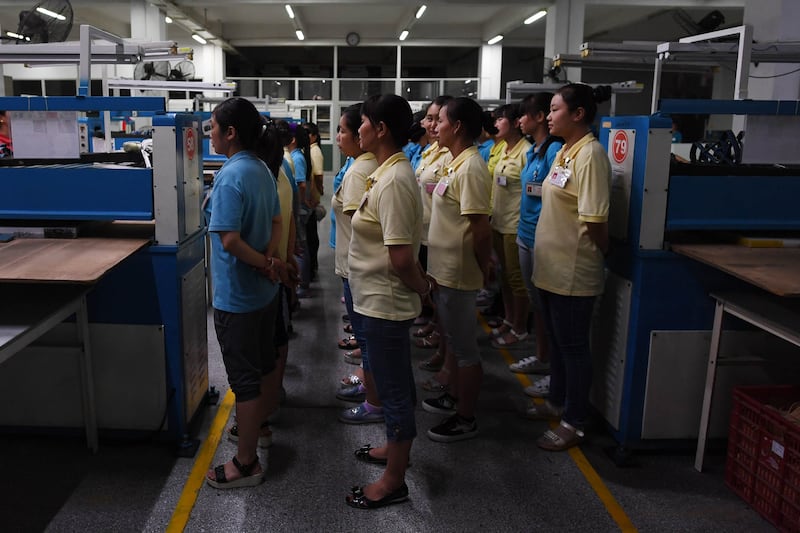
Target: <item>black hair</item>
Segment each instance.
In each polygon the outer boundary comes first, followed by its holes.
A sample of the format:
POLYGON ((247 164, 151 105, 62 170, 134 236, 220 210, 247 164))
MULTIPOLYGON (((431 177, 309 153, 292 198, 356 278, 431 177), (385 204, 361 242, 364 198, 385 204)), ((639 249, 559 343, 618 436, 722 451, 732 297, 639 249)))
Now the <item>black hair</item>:
POLYGON ((361 122, 362 104, 358 103, 345 108, 342 112, 342 118, 343 116, 347 127, 353 134, 355 138, 359 137, 358 129, 359 129, 361 122))
POLYGON ((288 124, 290 137, 290 143, 292 138, 296 141, 296 147, 301 150, 306 163, 307 175, 304 177, 307 179, 311 177, 311 172, 310 143, 308 132, 302 125, 294 122, 288 124))
POLYGON ((456 97, 447 102, 444 107, 449 121, 453 123, 460 121, 464 128, 465 134, 469 137, 470 141, 474 141, 481 134, 482 126, 482 117, 483 111, 479 104, 470 98, 464 97, 456 97))
POLYGON ((319 128, 317 124, 312 122, 307 122, 303 124, 303 126, 309 135, 313 135, 317 137, 319 140, 319 128))
POLYGON ((416 143, 427 133, 425 129, 421 126, 421 122, 424 118, 426 114, 427 106, 425 109, 417 112, 413 114, 412 120, 412 124, 408 136, 410 141, 416 143))
POLYGON ((250 101, 241 97, 234 97, 226 100, 217 105, 213 111, 214 118, 221 130, 225 130, 229 127, 233 127, 236 131, 239 142, 243 150, 255 150, 263 138, 262 117, 250 101))
POLYGON ((581 83, 570 83, 558 89, 556 93, 561 96, 570 112, 574 112, 579 108, 583 108, 585 113, 584 120, 585 125, 593 122, 597 112, 597 104, 609 100, 611 96, 611 87, 607 85, 597 86, 593 88, 589 85, 581 83))
POLYGON ((382 121, 388 129, 395 148, 400 148, 407 143, 408 135, 413 119, 412 111, 405 98, 392 94, 370 96, 364 103, 362 109, 362 115, 369 119, 373 125, 377 125, 382 121))
POLYGON ((494 126, 495 119, 493 113, 490 111, 483 111, 482 116, 482 127, 489 135, 493 136, 497 134, 499 130, 494 126))
POLYGON ((283 158, 283 146, 278 128, 275 122, 271 119, 267 117, 261 116, 262 122, 262 141, 257 144, 255 152, 261 160, 262 159, 277 180, 283 158))
POLYGON ((532 117, 536 116, 540 112, 545 114, 545 116, 549 113, 550 107, 550 103, 554 93, 546 92, 539 92, 525 96, 520 104, 520 111, 521 115, 528 115, 532 117))
POLYGON ((495 119, 500 118, 505 118, 512 122, 519 119, 521 115, 520 108, 518 104, 505 104, 500 106, 494 110, 494 115, 495 119))
POLYGON ((275 121, 276 129, 278 133, 281 145, 285 147, 291 142, 292 138, 289 128, 288 122, 282 119, 275 121))
POLYGON ((427 115, 427 111, 431 106, 436 105, 441 109, 443 107, 450 101, 454 98, 449 95, 439 95, 431 102, 425 107, 425 112, 427 115))

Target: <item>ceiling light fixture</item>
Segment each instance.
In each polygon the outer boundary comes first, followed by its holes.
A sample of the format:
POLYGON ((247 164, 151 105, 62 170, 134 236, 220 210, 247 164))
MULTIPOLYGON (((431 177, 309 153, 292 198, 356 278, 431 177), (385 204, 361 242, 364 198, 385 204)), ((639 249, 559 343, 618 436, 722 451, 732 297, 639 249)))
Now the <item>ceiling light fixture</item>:
POLYGON ((38 7, 37 6, 36 11, 43 14, 59 20, 66 20, 65 16, 58 13, 52 11, 43 7, 38 7))
POLYGON ((488 46, 489 45, 493 45, 499 42, 504 39, 503 35, 496 35, 487 41, 488 46))
POLYGON ((165 16, 165 23, 170 24, 174 21, 173 20, 170 16, 165 16))
POLYGON ((405 41, 409 34, 409 31, 407 30, 403 30, 399 36, 399 40, 401 41, 405 41))
POLYGON ((298 40, 303 41, 305 38, 303 31, 301 29, 297 29, 295 32, 298 40))
POLYGON ((285 5, 285 9, 290 19, 294 19, 295 17, 295 15, 291 5, 287 4, 285 5))
POLYGON ((193 33, 191 37, 196 41, 201 44, 203 45, 207 44, 207 40, 198 34, 197 33, 193 33))
POLYGON ((523 24, 528 25, 546 16, 547 15, 547 11, 545 10, 541 10, 524 20, 523 24))
POLYGON ((423 5, 420 6, 415 15, 416 20, 417 19, 420 19, 423 15, 425 12, 427 8, 427 6, 423 4, 423 5))

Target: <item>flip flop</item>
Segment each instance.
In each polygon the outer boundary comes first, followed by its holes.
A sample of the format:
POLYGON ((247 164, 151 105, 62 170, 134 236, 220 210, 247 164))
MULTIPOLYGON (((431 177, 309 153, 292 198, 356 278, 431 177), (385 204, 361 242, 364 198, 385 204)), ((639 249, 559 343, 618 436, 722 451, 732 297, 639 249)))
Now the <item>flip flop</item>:
POLYGON ((420 348, 425 348, 434 349, 439 347, 439 334, 434 332, 426 337, 415 340, 415 345, 420 348))
POLYGON ((342 339, 338 342, 338 348, 346 350, 356 350, 359 346, 356 340, 354 334, 349 336, 342 339))

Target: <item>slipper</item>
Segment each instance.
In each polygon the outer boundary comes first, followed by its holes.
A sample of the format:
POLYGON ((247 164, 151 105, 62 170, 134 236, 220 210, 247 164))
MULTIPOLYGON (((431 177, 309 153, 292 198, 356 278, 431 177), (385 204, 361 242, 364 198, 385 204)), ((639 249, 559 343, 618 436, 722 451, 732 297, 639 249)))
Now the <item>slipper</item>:
POLYGON ((450 385, 441 383, 434 377, 430 377, 429 379, 423 381, 420 385, 422 389, 429 392, 440 393, 446 392, 450 389, 450 385))
POLYGON ((372 464, 384 465, 388 462, 386 458, 378 458, 371 455, 369 451, 373 449, 370 444, 367 444, 354 451, 355 457, 360 461, 372 464))
POLYGON ((415 345, 420 348, 428 348, 433 349, 438 348, 439 344, 439 334, 435 332, 426 337, 415 340, 415 345))
POLYGON ((356 340, 354 335, 351 335, 342 339, 338 342, 338 348, 346 350, 356 350, 359 346, 356 340))
POLYGON ((513 324, 504 318, 502 322, 498 327, 492 328, 490 333, 492 337, 499 337, 501 336, 512 328, 513 324))
POLYGON ((511 340, 508 340, 504 334, 491 341, 492 346, 496 348, 514 349, 522 347, 524 341, 528 338, 529 334, 528 332, 516 333, 513 328, 508 330, 511 340))
POLYGON ((537 446, 542 449, 549 451, 563 451, 578 445, 585 440, 585 433, 562 420, 557 428, 551 430, 547 430, 536 442, 537 446))
POLYGON ((340 384, 340 388, 345 388, 350 387, 361 384, 362 380, 356 374, 351 374, 341 379, 340 384))
POLYGON ((251 473, 260 466, 258 456, 250 465, 242 465, 234 455, 232 462, 243 477, 233 480, 227 480, 224 469, 224 465, 219 465, 214 468, 214 479, 206 477, 207 483, 211 486, 218 489, 227 489, 256 486, 264 481, 264 474, 263 470, 255 474, 251 473))
POLYGON ((417 368, 431 372, 438 372, 442 367, 444 363, 444 359, 438 351, 429 358, 419 364, 417 368))
POLYGON ((343 330, 344 332, 352 334, 353 332, 353 328, 351 323, 349 323, 343 326, 343 330))
POLYGON ((408 488, 405 482, 399 488, 378 500, 372 500, 366 497, 363 491, 363 487, 353 487, 350 494, 346 497, 346 505, 359 509, 374 509, 401 502, 408 500, 408 488))
POLYGON ((418 338, 423 338, 428 336, 436 332, 436 324, 433 322, 429 322, 428 324, 416 330, 411 335, 418 338))

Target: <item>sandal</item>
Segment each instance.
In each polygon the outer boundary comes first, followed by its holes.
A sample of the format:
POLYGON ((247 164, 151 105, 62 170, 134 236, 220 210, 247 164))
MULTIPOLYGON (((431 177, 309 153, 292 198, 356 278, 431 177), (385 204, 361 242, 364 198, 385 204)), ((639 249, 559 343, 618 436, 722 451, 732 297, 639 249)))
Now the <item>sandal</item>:
POLYGON ((527 409, 524 416, 529 419, 535 420, 559 421, 563 412, 563 408, 557 407, 552 404, 548 401, 541 403, 534 403, 527 409))
POLYGON ((351 374, 341 379, 340 383, 340 387, 343 388, 351 387, 363 383, 360 377, 354 374, 351 374))
POLYGON ((537 446, 542 449, 549 451, 563 451, 578 445, 585 440, 585 433, 562 420, 556 429, 547 430, 536 442, 537 446))
POLYGON ((492 337, 500 337, 512 328, 513 324, 504 318, 502 322, 498 327, 492 328, 490 333, 492 337))
POLYGON ((431 372, 438 372, 442 367, 444 363, 444 358, 438 350, 431 357, 426 360, 421 362, 418 366, 418 368, 431 372))
POLYGON ((370 444, 367 444, 354 451, 355 457, 360 461, 372 464, 387 465, 387 458, 378 458, 371 455, 369 451, 373 449, 370 444))
POLYGON ((408 488, 405 482, 400 487, 378 500, 371 500, 363 493, 363 487, 353 487, 350 494, 346 497, 346 505, 359 509, 374 509, 401 502, 408 500, 408 488))
POLYGON ((439 344, 439 335, 436 331, 427 336, 416 340, 415 345, 420 348, 427 348, 434 349, 438 348, 439 344))
POLYGON ((214 468, 214 479, 206 477, 207 483, 211 486, 218 489, 227 489, 256 486, 264 481, 264 472, 262 470, 257 473, 252 472, 261 466, 258 457, 249 465, 242 465, 234 455, 231 461, 241 475, 240 479, 228 480, 226 477, 224 465, 219 465, 214 468))
POLYGON ((359 346, 356 340, 354 334, 349 336, 342 339, 338 342, 338 348, 346 350, 354 350, 360 347, 359 346))
POLYGON ((419 328, 412 333, 412 336, 419 338, 427 337, 432 334, 436 331, 436 325, 434 322, 430 322, 424 326, 419 328))
POLYGON ((522 347, 524 341, 528 338, 529 332, 517 333, 512 327, 509 331, 494 339, 491 343, 494 348, 516 349, 522 347))
POLYGON ((353 328, 351 323, 347 323, 347 324, 343 326, 343 331, 347 333, 353 334, 353 328))
POLYGON ((423 390, 430 392, 438 393, 449 392, 450 384, 444 384, 440 382, 433 376, 428 379, 423 381, 420 385, 423 390))
POLYGON ((345 352, 343 358, 345 362, 351 364, 360 366, 362 363, 362 353, 360 349, 345 352))
MULTIPOLYGON (((263 422, 260 427, 263 430, 267 430, 263 434, 259 435, 257 447, 264 448, 268 448, 272 446, 272 432, 269 428, 269 422, 263 422)), ((235 424, 228 429, 228 439, 233 442, 238 442, 239 438, 238 431, 238 424, 235 424)))

